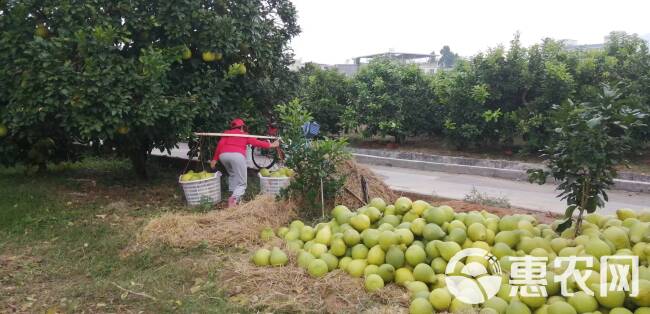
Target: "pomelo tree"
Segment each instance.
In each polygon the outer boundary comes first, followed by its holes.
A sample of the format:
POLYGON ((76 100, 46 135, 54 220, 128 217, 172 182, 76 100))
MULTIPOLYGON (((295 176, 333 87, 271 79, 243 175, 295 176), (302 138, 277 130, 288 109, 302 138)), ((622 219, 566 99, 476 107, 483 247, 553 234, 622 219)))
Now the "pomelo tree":
POLYGON ((0 162, 7 164, 25 162, 44 166, 46 162, 74 158, 74 145, 85 144, 115 150, 130 157, 138 174, 146 176, 145 162, 152 149, 169 150, 194 129, 213 130, 223 128, 228 120, 235 116, 258 117, 260 112, 269 112, 274 104, 288 99, 294 79, 287 67, 293 58, 287 47, 289 40, 299 32, 293 6, 288 0, 198 1, 95 0, 89 1, 24 0, 0 2, 0 122, 8 133, 0 139, 0 162))

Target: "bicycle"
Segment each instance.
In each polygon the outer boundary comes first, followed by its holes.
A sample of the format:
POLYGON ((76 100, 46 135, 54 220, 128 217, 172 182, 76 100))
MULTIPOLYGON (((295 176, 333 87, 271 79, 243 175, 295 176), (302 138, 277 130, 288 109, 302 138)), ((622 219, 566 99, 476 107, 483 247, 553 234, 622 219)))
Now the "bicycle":
MULTIPOLYGON (((280 147, 272 149, 254 148, 251 149, 251 158, 254 165, 259 169, 265 168, 270 170, 277 163, 281 163, 286 157, 284 153, 280 147)), ((302 125, 303 134, 306 138, 311 140, 319 134, 320 126, 317 122, 309 122, 302 125)), ((280 130, 273 124, 269 124, 267 132, 268 136, 278 136, 280 130)))

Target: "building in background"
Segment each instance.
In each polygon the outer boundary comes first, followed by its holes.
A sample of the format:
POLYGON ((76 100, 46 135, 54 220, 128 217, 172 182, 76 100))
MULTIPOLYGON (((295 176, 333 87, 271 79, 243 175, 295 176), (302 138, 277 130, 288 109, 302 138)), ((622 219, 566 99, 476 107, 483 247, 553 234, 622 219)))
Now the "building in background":
MULTIPOLYGON (((439 68, 435 54, 405 53, 391 51, 387 52, 355 57, 351 59, 349 63, 328 65, 329 64, 310 63, 324 69, 334 69, 350 77, 354 76, 358 72, 360 68, 372 61, 373 59, 382 58, 393 60, 403 64, 414 64, 420 68, 424 72, 428 74, 434 74, 439 68)), ((305 63, 304 63, 299 59, 289 68, 293 70, 297 70, 303 67, 305 63)))

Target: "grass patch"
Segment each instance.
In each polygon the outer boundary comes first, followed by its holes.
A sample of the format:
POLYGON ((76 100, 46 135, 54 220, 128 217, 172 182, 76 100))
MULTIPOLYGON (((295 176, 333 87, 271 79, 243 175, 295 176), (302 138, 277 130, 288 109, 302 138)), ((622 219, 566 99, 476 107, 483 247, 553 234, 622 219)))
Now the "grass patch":
POLYGON ((127 312, 170 313, 226 313, 247 311, 225 298, 216 279, 221 269, 222 257, 227 251, 213 250, 203 246, 183 250, 160 246, 152 247, 128 257, 122 257, 121 252, 134 238, 143 224, 151 218, 170 211, 211 210, 212 206, 190 209, 184 206, 182 195, 175 179, 180 169, 168 162, 156 162, 152 165, 150 181, 143 181, 133 176, 128 162, 120 159, 99 159, 89 158, 81 162, 52 166, 45 174, 27 174, 23 168, 0 168, 0 296, 0 312, 44 312, 48 310, 59 310, 65 312, 127 312))

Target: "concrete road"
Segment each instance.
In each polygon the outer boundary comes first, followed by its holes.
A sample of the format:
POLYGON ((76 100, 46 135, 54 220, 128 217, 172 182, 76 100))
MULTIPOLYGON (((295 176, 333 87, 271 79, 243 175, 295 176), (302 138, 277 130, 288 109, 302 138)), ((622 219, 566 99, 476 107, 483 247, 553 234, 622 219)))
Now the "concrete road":
MULTIPOLYGON (((492 197, 506 197, 512 206, 527 209, 563 213, 566 206, 564 202, 556 198, 557 192, 553 185, 541 185, 495 178, 439 172, 433 172, 391 167, 370 165, 366 165, 382 177, 389 186, 396 190, 455 199, 463 199, 475 187, 477 191, 492 197)), ((645 209, 650 209, 650 194, 619 191, 610 191, 609 195, 610 199, 602 213, 613 214, 618 208, 645 209)))

